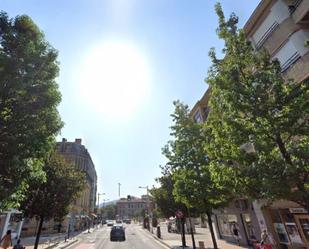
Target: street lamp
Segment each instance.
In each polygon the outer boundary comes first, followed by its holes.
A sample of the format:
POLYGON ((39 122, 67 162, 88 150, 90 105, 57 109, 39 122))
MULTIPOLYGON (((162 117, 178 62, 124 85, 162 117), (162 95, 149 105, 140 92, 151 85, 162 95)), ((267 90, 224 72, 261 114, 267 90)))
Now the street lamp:
POLYGON ((104 193, 98 193, 98 209, 100 208, 99 204, 100 205, 99 199, 101 195, 107 195, 104 193))

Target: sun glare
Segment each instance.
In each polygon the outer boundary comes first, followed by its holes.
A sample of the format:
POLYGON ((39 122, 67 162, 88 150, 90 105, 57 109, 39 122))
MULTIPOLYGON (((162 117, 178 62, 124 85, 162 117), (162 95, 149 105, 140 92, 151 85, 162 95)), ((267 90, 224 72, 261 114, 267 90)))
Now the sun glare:
POLYGON ((139 107, 148 96, 150 88, 150 80, 149 69, 146 60, 139 50, 130 43, 111 42, 109 43, 104 43, 92 49, 87 55, 83 63, 82 69, 79 75, 79 86, 78 93, 89 107, 102 114, 114 118, 118 116, 122 117, 132 115, 137 112, 139 107))

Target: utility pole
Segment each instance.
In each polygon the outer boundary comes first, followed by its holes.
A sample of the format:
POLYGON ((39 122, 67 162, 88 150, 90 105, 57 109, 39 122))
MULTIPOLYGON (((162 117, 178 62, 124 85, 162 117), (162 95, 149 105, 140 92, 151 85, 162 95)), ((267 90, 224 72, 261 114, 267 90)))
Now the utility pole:
POLYGON ((121 185, 122 184, 118 183, 118 195, 120 199, 120 189, 121 185))
POLYGON ((100 195, 105 195, 105 193, 100 194, 102 193, 98 193, 98 209, 100 208, 99 204, 100 206, 100 200, 99 202, 100 195))

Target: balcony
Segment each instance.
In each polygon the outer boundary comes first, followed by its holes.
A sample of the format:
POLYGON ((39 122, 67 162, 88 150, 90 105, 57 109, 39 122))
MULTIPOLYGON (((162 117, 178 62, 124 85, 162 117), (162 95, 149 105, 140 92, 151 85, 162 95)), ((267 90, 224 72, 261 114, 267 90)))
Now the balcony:
POLYGON ((308 24, 309 26, 309 5, 307 0, 295 0, 293 3, 293 7, 291 8, 290 9, 292 16, 292 17, 296 24, 308 24))

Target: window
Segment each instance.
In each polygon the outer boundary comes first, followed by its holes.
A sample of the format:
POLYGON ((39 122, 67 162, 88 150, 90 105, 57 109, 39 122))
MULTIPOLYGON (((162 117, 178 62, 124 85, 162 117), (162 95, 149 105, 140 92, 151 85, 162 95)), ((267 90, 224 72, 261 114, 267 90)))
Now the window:
POLYGON ((206 106, 203 110, 205 118, 205 121, 208 117, 209 113, 209 108, 207 107, 206 106))
POLYGON ((194 119, 197 123, 201 123, 202 121, 202 117, 200 111, 198 110, 194 115, 194 119))
POLYGON ((219 215, 217 216, 218 220, 218 225, 221 235, 228 236, 232 236, 232 228, 233 224, 237 224, 237 219, 236 215, 227 215, 223 214, 225 215, 219 215))

